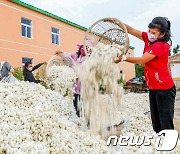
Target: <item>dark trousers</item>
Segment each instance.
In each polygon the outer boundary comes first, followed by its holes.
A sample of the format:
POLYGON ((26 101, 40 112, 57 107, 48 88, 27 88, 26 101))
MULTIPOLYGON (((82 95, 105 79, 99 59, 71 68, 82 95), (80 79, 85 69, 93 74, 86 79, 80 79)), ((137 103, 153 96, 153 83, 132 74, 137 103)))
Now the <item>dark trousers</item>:
POLYGON ((151 116, 153 128, 156 133, 158 133, 162 130, 167 129, 174 129, 173 119, 174 117, 174 106, 176 93, 176 89, 175 86, 167 90, 150 90, 149 93, 150 104, 151 116))
POLYGON ((80 117, 79 108, 78 109, 78 104, 80 100, 80 95, 78 94, 74 94, 74 98, 73 101, 76 112, 77 116, 80 117))

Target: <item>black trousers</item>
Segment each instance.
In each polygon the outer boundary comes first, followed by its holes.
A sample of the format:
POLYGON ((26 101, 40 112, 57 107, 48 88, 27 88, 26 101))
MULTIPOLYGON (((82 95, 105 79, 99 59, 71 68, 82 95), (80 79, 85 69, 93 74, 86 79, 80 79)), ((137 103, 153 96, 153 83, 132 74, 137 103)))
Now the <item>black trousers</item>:
POLYGON ((80 117, 80 113, 78 108, 78 104, 80 100, 80 95, 75 93, 74 96, 74 97, 73 101, 76 112, 77 116, 80 117))
POLYGON ((176 89, 175 86, 167 90, 150 90, 149 93, 150 104, 151 116, 153 128, 156 133, 158 133, 162 130, 167 129, 174 129, 173 119, 174 117, 174 106, 176 93, 176 89))

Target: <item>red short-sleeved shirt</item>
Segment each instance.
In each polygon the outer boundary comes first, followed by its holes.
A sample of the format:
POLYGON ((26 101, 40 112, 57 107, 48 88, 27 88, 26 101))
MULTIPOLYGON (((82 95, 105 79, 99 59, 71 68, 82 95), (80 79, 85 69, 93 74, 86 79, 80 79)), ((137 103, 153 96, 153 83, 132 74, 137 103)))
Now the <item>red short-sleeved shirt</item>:
POLYGON ((144 65, 144 73, 146 80, 147 84, 151 90, 165 90, 173 87, 174 86, 174 82, 171 76, 168 66, 168 60, 170 45, 166 42, 156 42, 152 44, 149 44, 148 39, 147 33, 146 32, 142 32, 142 37, 145 43, 144 50, 144 52, 142 53, 148 52, 148 53, 156 55, 156 57, 152 60, 148 62, 144 65))

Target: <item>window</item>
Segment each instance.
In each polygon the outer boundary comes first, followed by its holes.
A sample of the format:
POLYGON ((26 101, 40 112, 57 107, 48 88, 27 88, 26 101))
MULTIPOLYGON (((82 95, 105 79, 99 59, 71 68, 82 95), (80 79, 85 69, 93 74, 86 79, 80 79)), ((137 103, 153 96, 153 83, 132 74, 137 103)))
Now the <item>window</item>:
POLYGON ((52 28, 51 29, 52 39, 52 43, 55 44, 59 44, 60 40, 59 35, 60 37, 59 30, 60 29, 52 28))
POLYGON ((28 19, 22 18, 21 19, 21 28, 22 36, 28 38, 32 38, 32 21, 28 19))

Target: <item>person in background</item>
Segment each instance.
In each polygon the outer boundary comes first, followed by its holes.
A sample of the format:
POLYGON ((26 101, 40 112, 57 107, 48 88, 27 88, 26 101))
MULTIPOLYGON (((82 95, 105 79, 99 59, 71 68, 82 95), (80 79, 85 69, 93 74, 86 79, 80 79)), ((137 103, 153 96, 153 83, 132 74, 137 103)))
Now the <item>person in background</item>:
MULTIPOLYGON (((74 104, 74 108, 75 106, 77 116, 80 117, 79 104, 80 100, 81 88, 81 82, 79 78, 76 78, 76 80, 74 84, 74 91, 75 89, 73 102, 74 104)), ((80 65, 84 62, 86 58, 86 54, 85 52, 82 44, 78 44, 77 47, 78 45, 78 51, 74 53, 71 53, 70 55, 72 59, 73 59, 76 64, 77 65, 81 64, 80 65)))
POLYGON ((83 44, 77 44, 78 50, 79 51, 70 53, 71 58, 73 59, 76 64, 80 64, 84 62, 86 57, 86 54, 84 50, 83 44))
POLYGON ((120 71, 120 78, 122 82, 125 80, 125 75, 121 69, 120 71))
POLYGON ((33 67, 32 64, 32 63, 33 62, 29 61, 25 63, 25 66, 23 72, 24 77, 24 81, 27 81, 36 83, 40 83, 41 81, 40 80, 36 80, 34 77, 33 72, 34 71, 40 67, 47 62, 40 63, 37 65, 33 67))
POLYGON ((74 95, 73 102, 76 112, 77 116, 80 117, 79 105, 80 99, 80 94, 81 90, 80 92, 81 88, 81 83, 79 78, 76 78, 76 79, 73 85, 74 89, 74 92, 73 97, 74 95))
MULTIPOLYGON (((84 62, 86 58, 86 54, 83 47, 83 44, 77 44, 78 50, 77 52, 72 52, 67 54, 73 59, 73 60, 75 64, 76 65, 80 65, 84 62)), ((73 86, 74 86, 74 97, 73 102, 76 112, 77 116, 80 117, 79 106, 80 97, 81 89, 81 83, 79 78, 76 78, 76 79, 73 86)), ((64 52, 59 51, 56 51, 55 54, 58 55, 64 52)))
POLYGON ((15 73, 15 72, 12 66, 6 61, 2 61, 1 63, 0 61, 0 81, 3 82, 12 82, 18 80, 14 77, 15 73))
MULTIPOLYGON (((84 62, 86 57, 86 54, 83 47, 83 44, 77 44, 78 50, 77 52, 69 52, 71 53, 66 52, 66 54, 67 54, 74 60, 75 64, 78 64, 84 62)), ((59 55, 63 53, 62 51, 57 51, 56 50, 55 55, 59 55)))
POLYGON ((149 95, 150 105, 151 117, 153 128, 156 133, 158 133, 162 130, 167 129, 174 129, 173 116, 174 118, 174 106, 176 93, 176 89, 175 85, 168 68, 168 58, 170 49, 171 41, 171 24, 169 20, 165 17, 157 17, 152 20, 148 26, 149 29, 148 32, 142 32, 129 26, 130 25, 125 24, 128 32, 141 40, 145 42, 143 56, 141 57, 118 57, 115 61, 116 64, 123 60, 131 63, 138 64, 144 64, 144 69, 145 79, 147 84, 149 88, 149 95))

